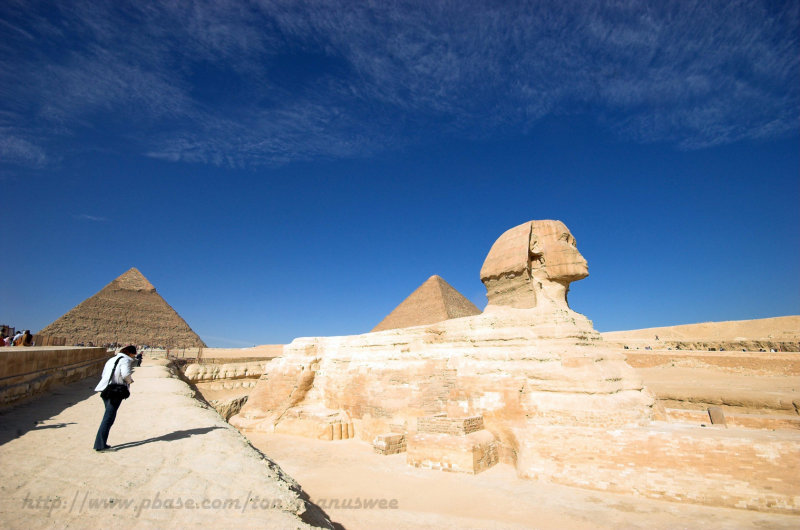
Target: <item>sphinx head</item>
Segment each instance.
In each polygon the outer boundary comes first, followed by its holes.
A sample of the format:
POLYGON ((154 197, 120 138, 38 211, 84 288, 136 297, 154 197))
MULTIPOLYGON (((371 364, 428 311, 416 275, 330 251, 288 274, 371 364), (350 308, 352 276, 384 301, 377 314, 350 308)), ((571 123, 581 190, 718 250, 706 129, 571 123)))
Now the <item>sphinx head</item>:
POLYGON ((486 287, 490 306, 506 306, 518 308, 549 307, 567 309, 567 294, 570 283, 588 276, 587 262, 577 249, 575 238, 561 221, 541 220, 526 222, 505 232, 492 246, 481 270, 481 279, 486 287))

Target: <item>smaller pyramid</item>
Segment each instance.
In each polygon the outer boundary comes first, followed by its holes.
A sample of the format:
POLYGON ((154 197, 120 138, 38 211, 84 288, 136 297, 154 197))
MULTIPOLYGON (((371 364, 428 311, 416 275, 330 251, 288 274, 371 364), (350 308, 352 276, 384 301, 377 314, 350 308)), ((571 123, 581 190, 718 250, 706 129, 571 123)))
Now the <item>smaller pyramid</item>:
POLYGON ((414 291, 375 327, 372 332, 434 323, 455 318, 478 315, 481 311, 476 306, 438 275, 433 275, 414 291))
POLYGON ((135 268, 131 268, 95 294, 40 331, 38 334, 66 338, 68 344, 85 343, 91 342, 98 345, 111 343, 145 345, 156 347, 195 347, 206 346, 202 340, 167 302, 157 293, 155 287, 135 268))

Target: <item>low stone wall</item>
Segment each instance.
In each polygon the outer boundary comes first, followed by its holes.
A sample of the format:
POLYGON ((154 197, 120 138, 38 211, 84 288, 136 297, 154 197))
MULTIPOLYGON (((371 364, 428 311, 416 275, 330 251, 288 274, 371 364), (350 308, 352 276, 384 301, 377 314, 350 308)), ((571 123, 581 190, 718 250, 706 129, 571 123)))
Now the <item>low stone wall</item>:
POLYGON ((253 379, 258 378, 264 374, 268 360, 234 363, 212 364, 201 364, 193 363, 185 365, 182 370, 185 377, 192 383, 218 381, 222 380, 253 379))
POLYGON ((624 354, 628 364, 635 368, 644 368, 655 367, 675 363, 695 362, 715 367, 780 375, 800 376, 800 356, 796 353, 744 352, 735 352, 731 351, 717 352, 664 350, 654 351, 637 351, 625 350, 624 354))
POLYGON ((519 442, 517 471, 520 477, 551 480, 567 485, 643 496, 657 499, 800 515, 800 496, 797 489, 797 471, 800 467, 800 438, 791 431, 769 431, 711 426, 705 428, 692 426, 657 423, 645 428, 592 429, 588 428, 539 426, 516 432, 519 442))
MULTIPOLYGON (((724 424, 729 427, 739 427, 743 428, 773 430, 777 429, 788 430, 800 430, 800 416, 794 415, 770 415, 748 414, 738 414, 724 413, 724 424)), ((708 410, 667 409, 665 411, 667 421, 685 423, 697 426, 709 425, 712 423, 710 414, 708 410)))
POLYGON ((170 355, 177 358, 195 359, 201 362, 239 362, 261 360, 268 360, 282 355, 284 345, 263 345, 246 348, 176 348, 170 351, 170 355))
POLYGON ((0 350, 0 406, 10 405, 30 397, 46 392, 52 385, 72 382, 87 377, 99 375, 105 362, 112 355, 103 347, 89 347, 49 346, 47 347, 5 347, 0 350))

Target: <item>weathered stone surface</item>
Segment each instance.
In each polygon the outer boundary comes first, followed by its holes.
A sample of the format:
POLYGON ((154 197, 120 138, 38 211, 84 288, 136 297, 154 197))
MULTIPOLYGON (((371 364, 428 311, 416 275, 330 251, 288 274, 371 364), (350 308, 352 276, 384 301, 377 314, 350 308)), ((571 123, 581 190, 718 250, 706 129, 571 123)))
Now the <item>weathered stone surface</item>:
POLYGON ((488 430, 480 430, 464 435, 456 435, 432 433, 416 433, 409 436, 407 444, 407 463, 412 466, 447 471, 477 474, 489 468, 498 463, 498 453, 496 439, 488 430))
POLYGON ((247 400, 249 396, 241 396, 222 400, 210 400, 209 403, 226 421, 239 412, 244 404, 247 400))
POLYGON ((443 415, 435 415, 437 416, 422 417, 417 419, 417 431, 421 433, 429 433, 446 434, 458 436, 463 436, 483 429, 484 425, 482 416, 475 416, 464 418, 450 418, 443 415))
MULTIPOLYGON (((533 266, 537 278, 559 284, 561 290, 547 287, 540 292, 561 294, 560 304, 554 299, 527 309, 498 305, 480 315, 448 320, 432 324, 346 337, 299 338, 285 347, 283 357, 271 361, 245 407, 230 421, 243 429, 287 432, 280 425, 293 415, 304 418, 317 417, 317 423, 326 423, 327 416, 345 415, 351 418, 358 438, 368 441, 399 426, 413 432, 419 417, 445 414, 455 417, 483 415, 486 427, 497 436, 504 454, 513 456, 519 444, 509 427, 519 424, 613 426, 648 423, 652 418, 652 399, 622 355, 605 347, 588 319, 568 309, 565 301, 566 280, 586 276, 585 265, 563 223, 551 221, 526 223, 524 231, 518 227, 510 232, 526 233, 525 246, 531 245, 531 231, 536 228, 535 248, 541 257, 535 266, 522 262, 522 268, 533 266)), ((506 258, 494 260, 497 243, 486 261, 505 269, 506 258)))
POLYGON ((421 285, 377 325, 372 332, 434 323, 454 318, 476 315, 482 313, 479 309, 448 283, 438 275, 433 275, 421 285))
POLYGON ((377 435, 373 441, 373 446, 375 453, 383 455, 398 454, 406 451, 407 445, 405 435, 396 433, 387 433, 383 434, 377 435))
POLYGON ((562 309, 567 309, 567 294, 570 283, 588 276, 587 262, 578 251, 574 237, 561 221, 541 220, 524 223, 505 232, 492 246, 481 269, 480 278, 486 287, 489 302, 488 311, 494 306, 505 306, 519 308, 548 307, 562 309))
POLYGON ((42 394, 55 385, 67 383, 98 374, 110 356, 104 348, 86 348, 55 346, 37 347, 4 347, 0 352, 0 407, 12 404, 42 394))
POLYGON ((416 418, 444 412, 456 417, 483 414, 487 428, 495 427, 502 438, 509 422, 606 426, 645 423, 650 419, 652 400, 620 353, 605 349, 586 318, 568 310, 499 309, 490 313, 423 326, 348 337, 309 338, 297 339, 285 347, 285 356, 271 361, 242 412, 231 420, 238 426, 272 432, 289 409, 312 406, 326 414, 345 413, 353 419, 359 439, 367 440, 391 430, 390 425, 416 426, 416 418))
POLYGON ((798 493, 797 471, 800 467, 800 438, 789 430, 776 432, 707 428, 656 423, 647 427, 625 427, 610 429, 558 426, 537 426, 516 432, 516 438, 522 442, 516 470, 521 477, 551 480, 568 485, 601 490, 631 493, 657 499, 796 514, 800 514, 800 497, 798 493))
POLYGON ((712 424, 717 425, 726 426, 725 415, 721 407, 714 406, 708 408, 708 415, 712 424))
POLYGON ((177 313, 156 291, 152 284, 135 268, 131 268, 95 294, 40 331, 39 334, 66 338, 68 344, 92 342, 96 345, 111 343, 146 345, 162 347, 197 347, 206 345, 200 338, 177 313))
POLYGON ((216 364, 218 363, 210 363, 202 364, 194 363, 186 365, 183 371, 185 377, 191 382, 205 382, 221 380, 229 381, 239 379, 251 378, 255 379, 263 374, 268 361, 254 361, 252 362, 230 363, 216 364))

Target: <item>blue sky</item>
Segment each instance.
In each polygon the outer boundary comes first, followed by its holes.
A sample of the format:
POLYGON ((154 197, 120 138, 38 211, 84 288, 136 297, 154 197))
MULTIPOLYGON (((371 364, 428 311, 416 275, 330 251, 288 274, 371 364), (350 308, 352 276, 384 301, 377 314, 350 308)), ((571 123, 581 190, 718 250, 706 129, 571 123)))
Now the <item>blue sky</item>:
POLYGON ((430 275, 439 274, 482 309, 486 301, 478 271, 493 241, 506 229, 531 219, 561 219, 571 229, 590 268, 590 277, 571 286, 570 305, 605 331, 709 321, 760 318, 800 313, 800 79, 797 2, 718 1, 640 2, 476 2, 196 1, 166 2, 4 0, 0 6, 0 184, 5 192, 0 214, 6 252, 0 263, 0 322, 37 331, 135 265, 211 347, 288 342, 297 336, 355 334, 368 331, 430 275))

